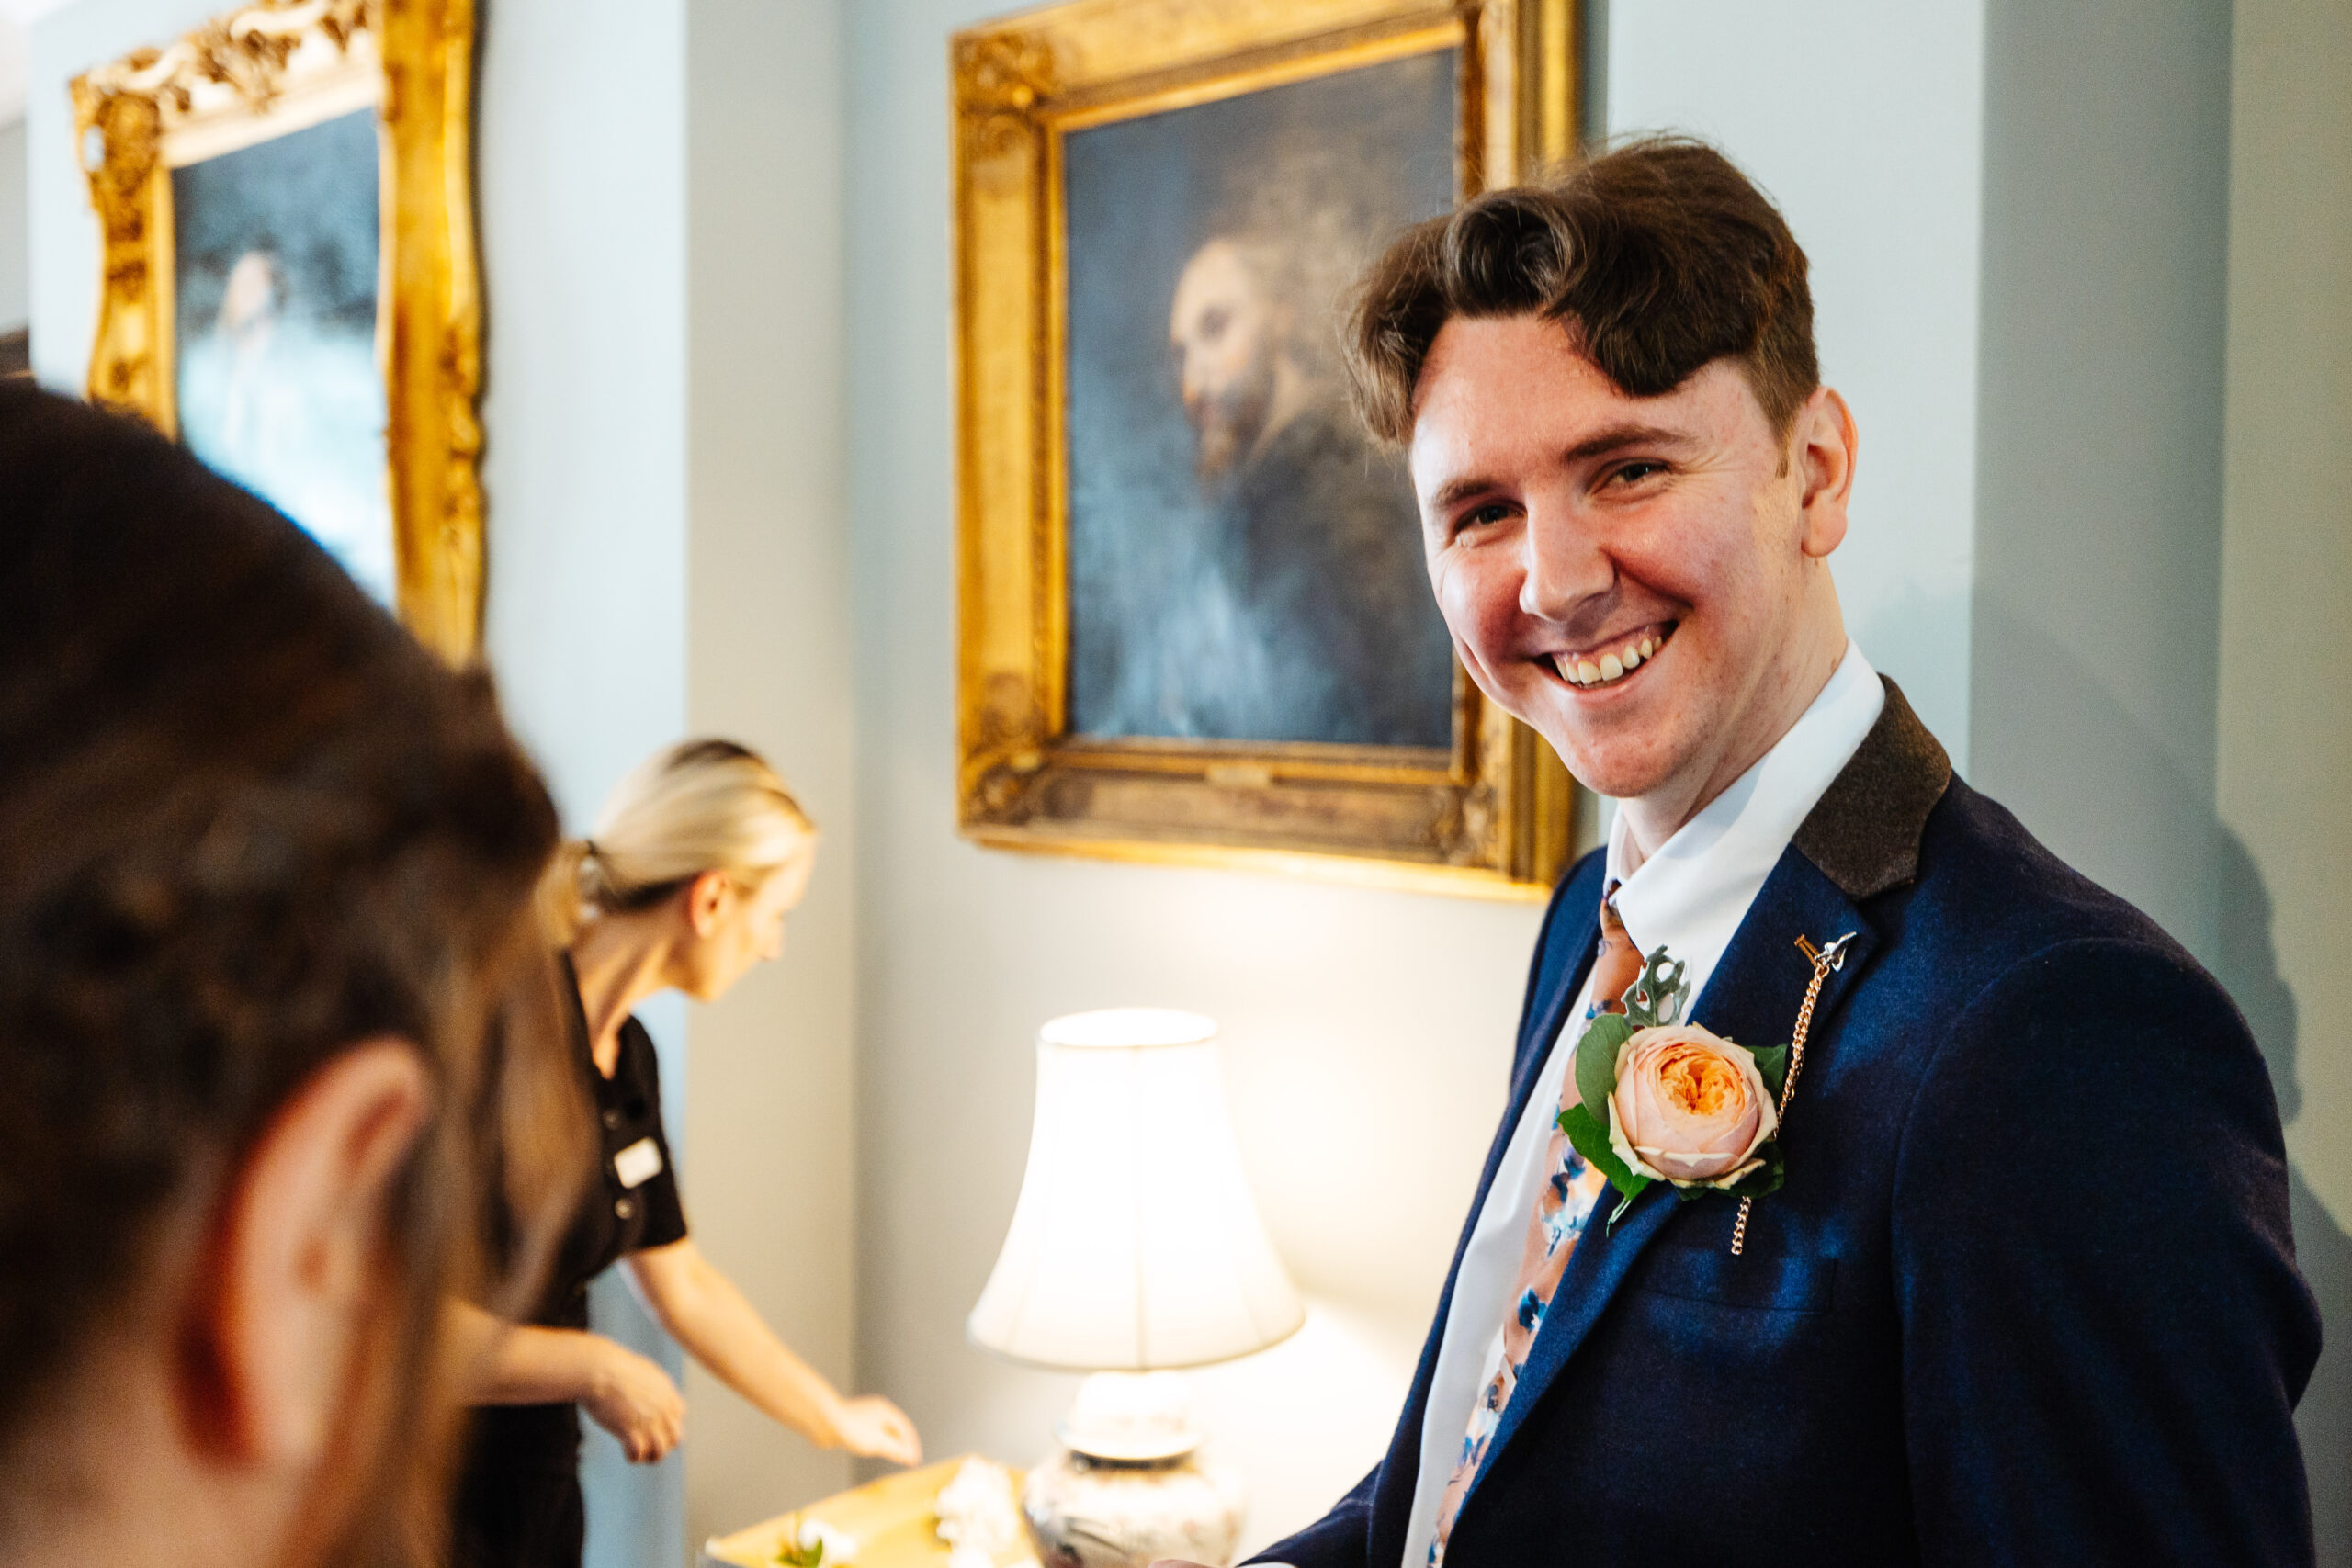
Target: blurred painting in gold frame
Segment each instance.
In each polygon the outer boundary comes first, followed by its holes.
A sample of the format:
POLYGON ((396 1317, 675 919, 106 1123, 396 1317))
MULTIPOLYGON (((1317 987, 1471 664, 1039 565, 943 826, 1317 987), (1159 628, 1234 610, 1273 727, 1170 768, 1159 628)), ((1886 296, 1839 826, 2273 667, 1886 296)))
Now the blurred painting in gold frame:
POLYGON ((164 46, 139 50, 74 81, 76 141, 101 231, 102 281, 86 389, 94 400, 132 411, 272 502, 322 541, 425 643, 455 661, 477 655, 481 609, 482 502, 479 478, 481 333, 470 143, 474 29, 471 0, 254 0, 164 46))
POLYGON ((958 822, 966 836, 988 847, 1149 862, 1241 865, 1433 891, 1538 899, 1559 875, 1574 845, 1575 786, 1546 744, 1485 699, 1453 660, 1430 599, 1402 471, 1343 420, 1330 346, 1346 276, 1398 226, 1574 153, 1574 0, 1076 0, 958 32, 951 46, 958 495, 958 822), (1236 319, 1283 322, 1232 350, 1236 319), (1339 606, 1317 603, 1314 584, 1337 585, 1339 606))

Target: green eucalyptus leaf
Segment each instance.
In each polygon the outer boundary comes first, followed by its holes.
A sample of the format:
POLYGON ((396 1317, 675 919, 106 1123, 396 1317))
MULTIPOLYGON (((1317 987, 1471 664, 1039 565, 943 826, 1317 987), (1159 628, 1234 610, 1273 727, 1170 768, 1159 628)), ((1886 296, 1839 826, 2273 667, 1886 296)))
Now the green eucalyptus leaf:
POLYGON ((1605 1013, 1596 1016, 1578 1041, 1574 1060, 1575 1079, 1581 1100, 1596 1118, 1605 1115, 1605 1105, 1615 1086, 1616 1062, 1620 1047, 1634 1032, 1634 1027, 1624 1015, 1605 1013))
POLYGON ((1588 1106, 1578 1105, 1566 1109, 1555 1120, 1579 1155, 1606 1176, 1613 1187, 1630 1195, 1649 1179, 1636 1177, 1611 1147, 1606 1125, 1588 1106))
POLYGON ((1788 1045, 1765 1047, 1742 1047, 1749 1051, 1769 1090, 1776 1104, 1784 1090, 1791 1049, 1788 1045))

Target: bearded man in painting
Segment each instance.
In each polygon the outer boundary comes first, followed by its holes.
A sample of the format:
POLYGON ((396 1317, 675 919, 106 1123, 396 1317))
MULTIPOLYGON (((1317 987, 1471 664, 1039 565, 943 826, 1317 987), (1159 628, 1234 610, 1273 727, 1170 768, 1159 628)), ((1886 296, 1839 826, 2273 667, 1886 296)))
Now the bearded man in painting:
POLYGON ((1951 771, 1944 750, 1847 637, 1827 561, 1846 534, 1858 435, 1845 400, 1817 379, 1804 257, 1772 205, 1712 149, 1664 140, 1601 156, 1553 186, 1493 193, 1406 235, 1371 272, 1351 328, 1357 400, 1374 431, 1408 452, 1431 582, 1461 658, 1484 692, 1541 731, 1585 785, 1621 802, 1611 839, 1563 882, 1538 942, 1506 1112, 1387 1458, 1327 1517, 1266 1554, 1307 1568, 1532 1562, 1804 1564, 2309 1563, 2310 1512, 2291 1413, 2317 1358, 2319 1319, 2293 1260, 2280 1125, 2262 1057, 2222 988, 2151 920, 2072 871, 1951 771))
POLYGON ((1204 546, 1234 615, 1221 662, 1229 668, 1273 667, 1280 678, 1245 682, 1204 709, 1210 731, 1229 738, 1441 747, 1450 744, 1453 666, 1442 624, 1430 613, 1412 529, 1413 500, 1393 461, 1371 449, 1337 389, 1337 365, 1319 374, 1315 334, 1329 335, 1328 299, 1317 300, 1294 249, 1274 239, 1220 234, 1201 244, 1183 266, 1170 307, 1170 349, 1212 531, 1204 546))

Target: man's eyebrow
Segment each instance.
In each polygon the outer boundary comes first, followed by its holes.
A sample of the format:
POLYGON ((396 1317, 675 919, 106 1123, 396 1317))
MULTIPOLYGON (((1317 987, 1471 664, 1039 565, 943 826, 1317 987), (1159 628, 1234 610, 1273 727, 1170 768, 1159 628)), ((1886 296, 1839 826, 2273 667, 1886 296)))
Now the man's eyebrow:
POLYGON ((1445 512, 1473 494, 1498 488, 1498 481, 1483 475, 1471 475, 1450 480, 1434 492, 1429 503, 1429 510, 1434 513, 1445 512))
POLYGON ((1686 450, 1691 444, 1691 437, 1687 432, 1648 424, 1626 423, 1605 429, 1565 449, 1561 456, 1564 463, 1576 464, 1604 457, 1630 446, 1653 446, 1686 450))

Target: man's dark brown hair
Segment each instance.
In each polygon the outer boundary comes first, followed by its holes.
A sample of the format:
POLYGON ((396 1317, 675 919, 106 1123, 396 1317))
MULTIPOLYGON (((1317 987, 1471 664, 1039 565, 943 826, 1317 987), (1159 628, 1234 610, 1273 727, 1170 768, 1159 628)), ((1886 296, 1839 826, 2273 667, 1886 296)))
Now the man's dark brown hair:
POLYGON ((1737 365, 1775 430, 1785 435, 1798 408, 1819 383, 1805 257, 1776 208, 1719 151, 1687 138, 1654 138, 1630 143, 1574 168, 1555 182, 1490 192, 1404 233, 1360 282, 1342 333, 1356 410, 1374 436, 1400 446, 1410 437, 1416 387, 1431 344, 1448 320, 1539 314, 1560 321, 1585 355, 1628 396, 1668 394, 1707 363, 1728 357, 1737 365))
POLYGON ((441 665, 288 520, 141 425, 17 384, 0 387, 0 1528, 21 1499, 64 1484, 47 1438, 71 1408, 81 1366, 113 1336, 169 1332, 151 1304, 176 1263, 172 1236, 203 1227, 246 1150, 310 1077, 350 1046, 390 1036, 413 1046, 435 1079, 435 1112, 394 1186, 368 1400, 390 1441, 345 1434, 339 1474, 372 1503, 343 1561, 431 1556, 443 1512, 434 1493, 454 1426, 437 1328, 447 1296, 483 1287, 482 1190, 497 1182, 532 1216, 518 1251, 537 1255, 571 1195, 563 1171, 590 1168, 577 1073, 563 1055, 547 954, 532 918, 533 887, 558 839, 550 798, 503 725, 486 676, 441 665))

